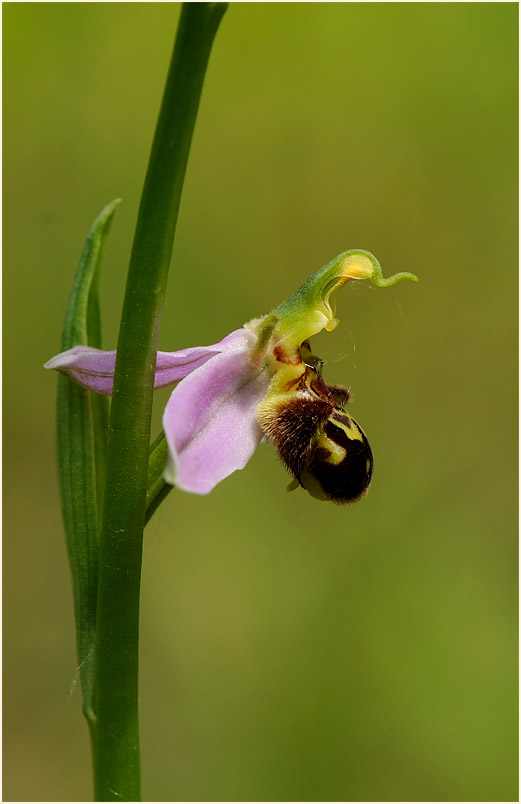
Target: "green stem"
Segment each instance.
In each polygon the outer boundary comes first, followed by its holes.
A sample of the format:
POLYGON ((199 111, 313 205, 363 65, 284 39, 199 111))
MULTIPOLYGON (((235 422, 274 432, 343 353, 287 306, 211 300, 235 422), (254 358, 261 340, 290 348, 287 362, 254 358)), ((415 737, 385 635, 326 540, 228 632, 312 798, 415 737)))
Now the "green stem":
POLYGON ((170 485, 165 483, 153 499, 149 506, 147 506, 145 520, 145 526, 149 522, 155 512, 166 498, 171 491, 174 487, 170 485))
POLYGON ((154 373, 162 309, 182 186, 205 72, 213 41, 226 4, 183 4, 175 47, 168 75, 141 200, 131 256, 118 343, 113 396, 109 427, 104 513, 100 539, 100 566, 96 628, 94 718, 91 725, 96 800, 140 800, 140 767, 138 713, 138 656, 140 580, 154 373))
POLYGON ((168 447, 164 432, 161 433, 151 447, 149 457, 146 502, 145 524, 147 524, 153 514, 174 487, 164 480, 164 471, 168 455, 168 447))

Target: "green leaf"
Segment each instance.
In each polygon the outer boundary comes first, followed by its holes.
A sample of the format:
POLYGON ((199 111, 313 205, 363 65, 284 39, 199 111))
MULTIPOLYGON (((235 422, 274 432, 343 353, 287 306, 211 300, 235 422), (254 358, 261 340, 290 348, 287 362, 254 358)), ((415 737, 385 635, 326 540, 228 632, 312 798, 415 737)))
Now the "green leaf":
MULTIPOLYGON (((64 375, 58 378, 57 427, 58 467, 63 516, 73 584, 77 635, 77 646, 84 696, 84 710, 88 719, 91 714, 92 675, 99 562, 99 534, 106 456, 106 437, 108 417, 108 399, 79 387, 64 375)), ((82 253, 69 299, 62 335, 62 352, 77 345, 101 346, 101 330, 98 285, 100 264, 118 200, 113 201, 104 208, 91 228, 82 253)))

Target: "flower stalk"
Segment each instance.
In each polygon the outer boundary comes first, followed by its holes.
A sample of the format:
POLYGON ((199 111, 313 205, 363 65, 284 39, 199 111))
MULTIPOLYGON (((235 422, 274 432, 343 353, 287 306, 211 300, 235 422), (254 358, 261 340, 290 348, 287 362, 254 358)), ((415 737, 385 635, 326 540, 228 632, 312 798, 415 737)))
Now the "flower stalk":
POLYGON ((167 483, 164 478, 164 472, 168 457, 168 447, 164 432, 162 431, 150 448, 146 500, 146 505, 145 524, 147 524, 153 514, 169 493, 173 489, 172 485, 167 483))
POLYGON ((90 720, 96 800, 119 800, 134 801, 140 799, 140 768, 138 706, 138 657, 140 580, 154 374, 162 308, 182 188, 203 81, 213 41, 227 4, 200 3, 183 5, 174 51, 168 74, 141 201, 131 255, 119 335, 107 448, 107 473, 100 544, 94 671, 93 716, 90 720))

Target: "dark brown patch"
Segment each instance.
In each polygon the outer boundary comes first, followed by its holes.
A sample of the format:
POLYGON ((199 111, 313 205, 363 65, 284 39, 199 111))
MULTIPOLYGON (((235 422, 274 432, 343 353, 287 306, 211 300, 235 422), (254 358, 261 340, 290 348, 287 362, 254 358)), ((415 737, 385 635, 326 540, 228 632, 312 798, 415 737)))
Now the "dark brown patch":
POLYGON ((288 392, 293 388, 298 385, 302 383, 302 377, 298 377, 294 379, 289 381, 288 381, 284 387, 284 392, 288 392))
POLYGON ((312 441, 319 428, 327 421, 331 411, 331 407, 329 403, 310 396, 298 396, 280 405, 268 424, 264 423, 264 428, 269 438, 276 448, 280 458, 285 465, 297 479, 309 463, 309 453, 312 441))
POLYGON ((345 425, 346 427, 351 428, 352 424, 350 417, 344 414, 339 411, 335 411, 331 418, 345 425))
POLYGON ((313 462, 328 461, 332 454, 330 450, 324 447, 318 446, 313 454, 313 462))
POLYGON ((296 354, 290 356, 284 349, 280 344, 274 347, 273 353, 277 361, 284 364, 293 365, 299 365, 303 362, 300 353, 297 352, 296 354))
POLYGON ((311 379, 309 384, 311 389, 319 396, 324 399, 329 401, 329 404, 333 407, 335 406, 335 402, 330 393, 328 387, 325 383, 320 373, 315 373, 315 376, 311 379))

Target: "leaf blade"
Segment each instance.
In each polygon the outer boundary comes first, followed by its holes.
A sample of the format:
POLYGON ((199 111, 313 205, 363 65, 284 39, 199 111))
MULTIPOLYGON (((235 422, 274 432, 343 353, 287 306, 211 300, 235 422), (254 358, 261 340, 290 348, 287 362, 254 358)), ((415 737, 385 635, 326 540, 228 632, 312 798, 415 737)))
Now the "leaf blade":
MULTIPOLYGON (((77 648, 84 695, 84 708, 87 715, 91 710, 93 648, 95 635, 97 580, 99 565, 99 523, 101 511, 101 499, 100 492, 105 476, 106 431, 108 419, 108 400, 79 387, 61 374, 58 380, 57 409, 57 435, 58 471, 66 539, 72 578, 77 637, 77 648)), ((101 261, 115 210, 120 200, 115 200, 105 207, 92 225, 82 252, 69 298, 62 334, 62 351, 76 345, 101 346, 101 331, 98 284, 101 261)))

